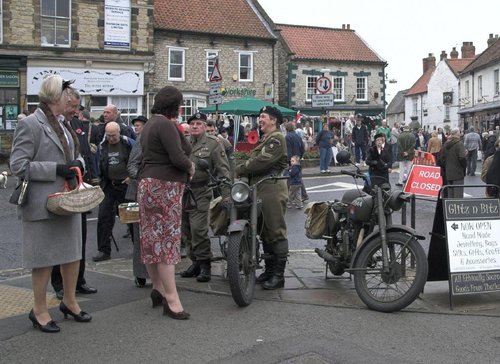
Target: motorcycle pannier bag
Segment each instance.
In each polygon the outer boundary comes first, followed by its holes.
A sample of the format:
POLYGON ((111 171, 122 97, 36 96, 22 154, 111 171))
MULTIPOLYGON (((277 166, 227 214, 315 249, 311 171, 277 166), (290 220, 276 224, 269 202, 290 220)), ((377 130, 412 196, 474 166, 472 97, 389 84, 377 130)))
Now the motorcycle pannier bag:
POLYGON ((209 225, 212 231, 215 236, 223 235, 227 235, 228 219, 228 213, 227 209, 223 207, 222 201, 222 197, 220 196, 210 201, 209 216, 210 214, 209 221, 209 225))
POLYGON ((327 219, 329 208, 329 204, 326 202, 311 202, 306 205, 304 212, 306 214, 305 227, 305 234, 307 238, 312 239, 322 239, 326 232, 327 226, 327 219))

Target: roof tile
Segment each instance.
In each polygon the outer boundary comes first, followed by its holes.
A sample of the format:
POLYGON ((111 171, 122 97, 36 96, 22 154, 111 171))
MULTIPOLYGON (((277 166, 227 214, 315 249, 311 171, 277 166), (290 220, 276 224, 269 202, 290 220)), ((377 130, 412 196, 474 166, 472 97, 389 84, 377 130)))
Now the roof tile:
POLYGON ((435 69, 435 67, 429 67, 429 68, 415 83, 408 91, 405 96, 410 96, 427 92, 427 87, 430 79, 435 69))
POLYGON ((160 29, 236 36, 258 38, 275 39, 246 0, 220 0, 216 1, 192 0, 154 0, 154 12, 155 28, 160 29))
POLYGON ((293 59, 306 59, 327 60, 340 61, 377 62, 384 63, 385 61, 376 54, 357 34, 353 29, 341 29, 280 24, 275 24, 293 54, 293 59))
POLYGON ((491 62, 500 60, 500 39, 498 39, 479 55, 477 56, 475 60, 468 65, 462 72, 465 73, 475 70, 480 69, 490 64, 491 62))

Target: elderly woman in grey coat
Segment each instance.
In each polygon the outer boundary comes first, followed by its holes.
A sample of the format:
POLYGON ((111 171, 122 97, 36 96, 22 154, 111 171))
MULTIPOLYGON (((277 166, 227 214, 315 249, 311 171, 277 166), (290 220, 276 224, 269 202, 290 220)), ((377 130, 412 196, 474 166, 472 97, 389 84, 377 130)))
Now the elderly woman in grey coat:
POLYGON ((81 162, 77 161, 79 144, 75 133, 61 116, 69 99, 67 91, 71 83, 63 80, 59 75, 51 75, 42 82, 39 94, 39 105, 35 112, 23 120, 15 130, 10 162, 10 167, 15 176, 29 179, 29 188, 26 203, 18 208, 18 215, 22 222, 23 266, 32 269, 32 284, 34 295, 34 306, 29 315, 34 327, 49 333, 61 331, 59 327, 52 319, 48 311, 46 300, 47 287, 53 266, 60 264, 63 283, 64 296, 59 308, 65 318, 70 315, 78 322, 87 322, 91 320, 91 316, 80 309, 75 293, 81 255, 81 218, 79 214, 68 216, 59 216, 48 211, 46 207, 49 194, 64 191, 64 181, 75 184, 75 171, 69 167, 83 167, 81 162))

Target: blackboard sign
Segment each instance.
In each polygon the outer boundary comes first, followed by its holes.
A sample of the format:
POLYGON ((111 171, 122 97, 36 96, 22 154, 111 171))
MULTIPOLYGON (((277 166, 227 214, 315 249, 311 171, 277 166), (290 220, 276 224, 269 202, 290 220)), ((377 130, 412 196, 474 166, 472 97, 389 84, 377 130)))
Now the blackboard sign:
POLYGON ((443 206, 446 231, 448 255, 450 294, 455 295, 474 294, 500 291, 500 199, 485 198, 483 199, 443 199, 443 206))

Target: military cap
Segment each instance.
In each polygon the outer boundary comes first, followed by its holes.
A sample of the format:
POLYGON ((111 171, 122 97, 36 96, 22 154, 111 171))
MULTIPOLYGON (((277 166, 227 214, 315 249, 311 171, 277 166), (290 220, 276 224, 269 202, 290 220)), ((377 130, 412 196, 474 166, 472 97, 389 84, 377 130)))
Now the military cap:
POLYGON ((186 121, 189 123, 194 120, 200 120, 207 121, 207 115, 203 113, 198 112, 194 114, 186 121))
POLYGON ((283 116, 281 112, 275 107, 271 106, 264 106, 260 111, 259 113, 265 113, 274 118, 276 118, 278 124, 281 124, 283 121, 283 116))
POLYGON ((135 121, 139 121, 145 123, 146 123, 148 119, 145 117, 141 115, 138 116, 131 120, 132 125, 135 121))

